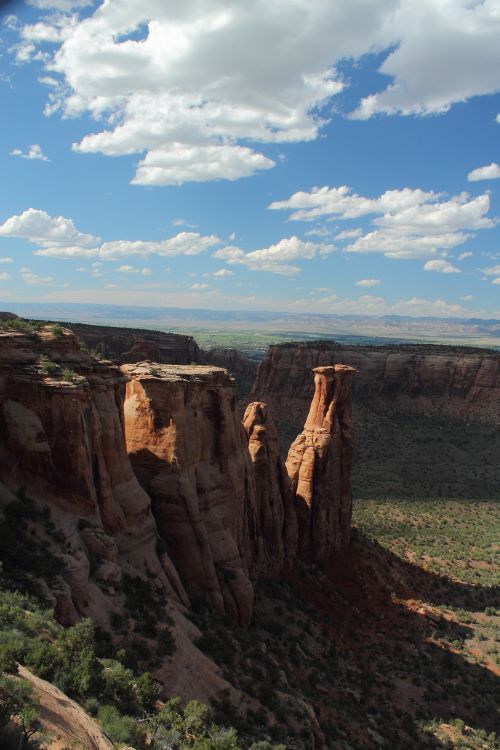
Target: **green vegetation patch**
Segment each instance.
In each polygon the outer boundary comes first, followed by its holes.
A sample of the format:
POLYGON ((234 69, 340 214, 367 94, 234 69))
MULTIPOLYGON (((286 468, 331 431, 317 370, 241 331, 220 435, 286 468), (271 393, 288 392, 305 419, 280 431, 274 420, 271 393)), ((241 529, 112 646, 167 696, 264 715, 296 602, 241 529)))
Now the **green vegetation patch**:
POLYGON ((500 549, 500 501, 473 501, 445 499, 440 498, 431 500, 403 499, 394 500, 388 499, 360 500, 354 504, 353 521, 368 537, 376 540, 379 544, 399 556, 438 574, 455 578, 465 583, 493 586, 500 583, 499 565, 500 549))

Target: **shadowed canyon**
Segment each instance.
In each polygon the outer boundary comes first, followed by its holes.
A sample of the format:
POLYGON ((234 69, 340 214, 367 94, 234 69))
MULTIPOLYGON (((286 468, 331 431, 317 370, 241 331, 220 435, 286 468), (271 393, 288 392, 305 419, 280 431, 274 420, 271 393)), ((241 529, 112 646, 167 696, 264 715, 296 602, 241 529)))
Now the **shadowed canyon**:
MULTIPOLYGON (((403 501, 437 497, 473 502, 494 499, 499 483, 500 356, 487 350, 437 346, 345 346, 321 342, 272 346, 259 367, 234 350, 202 351, 190 336, 82 325, 32 324, 4 314, 0 334, 0 503, 1 581, 6 593, 0 611, 7 632, 15 602, 7 597, 28 594, 55 613, 43 641, 46 650, 87 621, 99 630, 101 691, 109 690, 109 671, 130 670, 133 691, 144 673, 158 686, 157 702, 180 696, 183 706, 193 698, 210 704, 217 726, 236 726, 240 744, 200 744, 199 748, 334 748, 341 750, 376 747, 440 748, 462 735, 463 727, 447 722, 451 715, 472 726, 467 747, 497 747, 479 743, 497 728, 494 705, 496 666, 487 659, 472 665, 454 643, 464 642, 468 627, 452 609, 487 608, 497 629, 498 586, 485 577, 470 585, 402 558, 375 537, 363 516, 352 533, 352 480, 355 499, 377 503, 392 493, 403 501), (455 678, 486 697, 480 712, 461 697, 432 692, 442 660, 455 678), (237 391, 235 379, 248 384, 256 375, 250 394, 237 391), (431 717, 441 718, 438 729, 429 729, 431 717), (428 665, 423 676, 412 660, 428 665)), ((58 694, 49 692, 51 682, 77 700, 90 713, 91 688, 66 687, 27 645, 14 647, 0 631, 1 669, 12 672, 12 658, 42 697, 42 723, 69 743, 72 732, 46 717, 58 694)), ((96 719, 78 717, 74 736, 83 748, 109 747, 96 719)), ((114 746, 156 747, 153 731, 143 735, 114 746)), ((118 714, 147 716, 115 697, 107 701, 118 714)), ((96 709, 101 727, 109 726, 96 709)))

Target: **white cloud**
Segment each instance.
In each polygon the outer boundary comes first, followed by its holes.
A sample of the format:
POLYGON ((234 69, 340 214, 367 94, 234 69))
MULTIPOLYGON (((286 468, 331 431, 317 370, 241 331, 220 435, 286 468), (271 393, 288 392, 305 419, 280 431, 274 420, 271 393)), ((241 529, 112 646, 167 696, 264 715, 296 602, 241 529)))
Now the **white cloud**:
POLYGON ((373 287, 377 286, 381 283, 381 279, 362 279, 356 282, 357 287, 358 286, 365 287, 373 287))
POLYGON ((461 261, 469 257, 473 257, 473 253, 469 251, 459 254, 458 259, 460 261, 461 261))
POLYGON ((26 0, 28 4, 38 9, 49 10, 70 11, 76 9, 90 6, 94 4, 95 0, 26 0))
MULTIPOLYGON (((317 137, 331 109, 331 99, 347 85, 334 70, 337 61, 359 61, 369 53, 387 53, 379 71, 390 78, 386 89, 365 96, 353 116, 366 119, 377 113, 428 114, 446 111, 453 103, 498 90, 500 16, 494 0, 422 0, 381 0, 375 3, 364 0, 298 0, 269 7, 267 0, 254 0, 248 4, 223 0, 174 2, 111 0, 100 5, 78 24, 51 19, 22 28, 24 43, 18 50, 18 60, 32 60, 39 42, 48 42, 59 47, 46 63, 51 76, 61 75, 60 89, 49 96, 47 113, 60 109, 66 117, 87 114, 99 121, 101 130, 84 136, 76 148, 110 155, 144 153, 133 181, 137 184, 162 185, 194 180, 235 179, 272 167, 274 162, 263 151, 263 144, 306 141, 317 137)), ((91 0, 29 0, 37 8, 57 10, 67 18, 69 11, 91 4, 91 0)))
POLYGON ((430 260, 425 263, 424 268, 425 271, 433 271, 446 274, 453 273, 460 273, 460 269, 454 266, 450 263, 443 260, 436 259, 438 260, 430 260))
MULTIPOLYGON (((38 247, 33 253, 39 256, 64 259, 79 258, 97 258, 101 260, 113 260, 133 256, 141 256, 156 255, 172 257, 180 255, 197 255, 221 243, 220 239, 213 235, 202 235, 192 232, 181 232, 174 236, 160 241, 124 240, 115 240, 97 244, 100 238, 77 230, 72 220, 61 216, 54 217, 41 210, 31 208, 18 215, 12 216, 0 225, 0 237, 15 237, 27 239, 38 247)), ((144 275, 149 275, 149 269, 138 269, 144 275)))
POLYGON ((354 241, 345 247, 346 252, 380 253, 393 258, 426 258, 446 254, 447 250, 464 243, 471 236, 467 231, 494 227, 495 223, 486 216, 490 206, 489 194, 484 194, 472 199, 465 192, 446 201, 438 194, 417 189, 388 190, 377 198, 368 198, 354 193, 346 186, 330 188, 326 186, 321 188, 314 188, 309 192, 297 192, 288 199, 271 203, 269 208, 275 210, 291 210, 290 220, 311 221, 320 217, 331 216, 338 220, 352 219, 373 214, 372 224, 374 229, 364 234, 350 230, 340 238, 357 237, 354 241))
POLYGON ((230 276, 234 276, 234 272, 224 268, 220 269, 212 274, 213 276, 217 278, 221 278, 230 276))
POLYGON ((500 274, 500 264, 495 266, 482 269, 483 273, 488 276, 491 275, 496 275, 500 274))
POLYGON ((29 285, 49 285, 49 286, 53 284, 53 278, 49 276, 45 277, 40 276, 34 272, 30 268, 24 267, 20 269, 21 276, 25 283, 29 285))
POLYGON ((74 246, 83 247, 99 239, 91 235, 79 232, 76 228, 72 220, 60 216, 52 217, 47 212, 31 208, 18 215, 14 215, 0 225, 0 237, 15 237, 27 239, 43 247, 61 247, 74 246))
POLYGON ((308 230, 304 233, 306 236, 321 237, 325 237, 330 235, 332 233, 325 227, 319 227, 308 230))
POLYGON ((0 281, 3 281, 11 279, 11 275, 5 272, 0 272, 0 281))
POLYGON ((468 174, 468 181, 472 182, 477 181, 492 179, 496 179, 500 178, 500 165, 493 162, 490 165, 482 167, 477 168, 472 171, 468 174))
POLYGON ((341 231, 335 238, 337 240, 355 239, 363 235, 363 231, 359 228, 355 228, 357 229, 345 230, 341 231))
MULTIPOLYGON (((202 146, 175 143, 168 149, 150 151, 143 160, 139 162, 132 184, 143 185, 179 185, 185 182, 201 182, 220 179, 234 180, 251 175, 260 170, 272 168, 275 164, 272 160, 246 147, 232 145, 202 146)), ((95 148, 95 143, 90 143, 88 139, 93 137, 89 136, 75 149, 81 151, 102 151, 102 148, 95 148)))
POLYGON ((225 261, 230 264, 238 264, 246 266, 251 271, 266 271, 280 275, 293 276, 300 272, 300 267, 291 265, 290 261, 305 260, 310 260, 320 255, 325 255, 335 251, 335 246, 304 241, 295 236, 281 240, 274 245, 245 253, 242 249, 232 246, 219 249, 214 253, 213 257, 225 261))
POLYGON ((375 49, 383 42, 384 36, 392 39, 393 49, 379 68, 379 72, 391 78, 390 82, 382 92, 369 95, 363 99, 353 116, 364 120, 378 113, 407 115, 414 114, 422 115, 446 112, 454 103, 465 101, 474 96, 494 93, 500 89, 500 83, 496 72, 500 65, 500 46, 498 42, 500 31, 500 18, 497 1, 471 2, 464 0, 426 0, 416 3, 412 0, 403 0, 395 7, 389 3, 385 6, 385 27, 374 30, 373 45, 375 49))
POLYGON ((474 296, 470 294, 466 294, 468 295, 461 296, 460 299, 464 301, 472 301, 474 298, 474 296))
POLYGON ((499 285, 500 283, 500 277, 496 277, 498 278, 493 279, 492 284, 499 285))
POLYGON ((15 156, 26 159, 30 160, 34 160, 49 161, 48 157, 43 153, 42 149, 39 144, 33 144, 29 146, 28 151, 24 152, 20 149, 13 149, 10 153, 11 156, 15 156))
POLYGON ((209 289, 209 285, 204 283, 196 283, 191 286, 191 289, 196 290, 204 290, 209 289))
MULTIPOLYGON (((272 202, 268 207, 273 210, 285 210, 294 209, 289 219, 296 220, 310 221, 323 216, 333 216, 340 219, 349 219, 358 218, 366 215, 400 211, 416 206, 420 206, 426 202, 438 197, 434 192, 427 192, 417 189, 405 188, 401 190, 388 190, 379 197, 374 199, 358 195, 347 186, 343 185, 339 187, 315 187, 309 192, 299 191, 286 200, 272 202)), ((347 230, 349 234, 344 233, 344 237, 354 237, 353 230, 347 230)))
POLYGON ((4 264, 11 263, 13 262, 13 258, 9 257, 0 257, 0 264, 4 264))

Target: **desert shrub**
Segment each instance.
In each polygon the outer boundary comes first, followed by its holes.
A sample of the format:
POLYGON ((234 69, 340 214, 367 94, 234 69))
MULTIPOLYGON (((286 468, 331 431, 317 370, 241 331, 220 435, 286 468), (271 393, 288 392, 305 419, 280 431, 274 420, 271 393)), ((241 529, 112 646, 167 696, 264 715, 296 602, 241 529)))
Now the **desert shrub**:
POLYGON ((137 709, 134 691, 134 676, 133 672, 118 661, 110 659, 103 659, 101 662, 102 669, 101 678, 101 695, 104 702, 112 704, 116 707, 123 713, 131 712, 135 713, 137 709))
POLYGON ((113 742, 119 746, 126 745, 131 745, 138 749, 144 747, 145 737, 145 731, 134 717, 127 715, 122 715, 115 706, 104 705, 99 708, 98 715, 98 719, 104 731, 113 742))
POLYGON ((48 375, 54 375, 59 374, 60 370, 61 370, 60 366, 56 363, 49 359, 44 359, 40 365, 42 372, 48 375))
POLYGON ((149 672, 145 672, 137 679, 135 687, 138 700, 140 705, 144 712, 148 713, 152 713, 160 696, 161 690, 159 683, 155 680, 149 672))
POLYGON ((78 374, 73 370, 69 368, 65 368, 62 372, 62 376, 64 381, 71 382, 75 382, 78 378, 78 374))

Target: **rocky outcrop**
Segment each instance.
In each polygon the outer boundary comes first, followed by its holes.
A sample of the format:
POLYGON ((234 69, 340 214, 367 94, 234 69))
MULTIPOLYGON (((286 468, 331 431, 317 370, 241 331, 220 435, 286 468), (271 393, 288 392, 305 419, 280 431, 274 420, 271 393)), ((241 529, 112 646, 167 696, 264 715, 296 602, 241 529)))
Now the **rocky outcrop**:
POLYGON ((263 576, 277 575, 291 566, 297 555, 298 532, 297 521, 290 483, 283 461, 280 455, 277 432, 266 404, 259 402, 248 404, 243 419, 243 425, 248 437, 248 447, 254 471, 256 496, 256 512, 264 559, 258 561, 259 572, 263 576))
POLYGON ((287 408, 294 402, 304 411, 307 407, 313 391, 309 375, 311 369, 340 362, 355 368, 359 373, 353 384, 354 399, 384 399, 388 404, 396 402, 407 412, 441 413, 500 421, 500 354, 494 351, 468 348, 426 345, 370 346, 346 346, 333 342, 312 342, 271 346, 265 359, 260 365, 251 396, 287 408))
MULTIPOLYGON (((0 332, 0 480, 16 492, 20 488, 38 503, 50 509, 71 553, 66 555, 67 568, 66 581, 70 588, 74 607, 78 613, 93 617, 101 624, 106 624, 110 612, 122 605, 119 583, 123 572, 153 576, 168 595, 178 599, 185 596, 167 558, 163 565, 155 552, 158 536, 149 498, 135 477, 124 445, 121 400, 124 378, 119 369, 98 362, 81 350, 78 338, 66 329, 58 336, 46 328, 35 334, 26 335, 12 331, 0 332), (98 583, 104 581, 108 587, 106 594, 98 583), (96 571, 91 575, 90 559, 96 571)), ((64 607, 70 613, 73 607, 68 602, 64 607)))
POLYGON ((145 329, 139 329, 73 323, 67 324, 75 334, 79 336, 89 350, 95 351, 104 357, 120 364, 131 363, 147 359, 159 363, 173 363, 184 364, 197 363, 201 361, 201 355, 200 350, 194 339, 190 336, 145 329))
POLYGON ((234 348, 213 347, 211 348, 202 350, 202 355, 203 363, 217 366, 225 368, 234 376, 255 377, 258 367, 258 363, 234 348))
POLYGON ((121 367, 127 378, 124 413, 127 449, 140 482, 150 495, 159 529, 186 589, 191 596, 207 599, 216 609, 230 613, 242 624, 248 624, 252 613, 253 589, 251 581, 255 561, 261 557, 261 541, 257 522, 254 479, 244 431, 237 414, 234 382, 224 369, 205 366, 167 366, 140 363, 121 367))
POLYGON ((299 525, 300 555, 323 566, 328 566, 334 554, 348 545, 350 537, 352 502, 351 491, 352 437, 352 417, 351 394, 352 377, 356 370, 345 365, 315 368, 314 373, 315 392, 304 429, 291 446, 287 458, 286 467, 291 483, 299 525))

